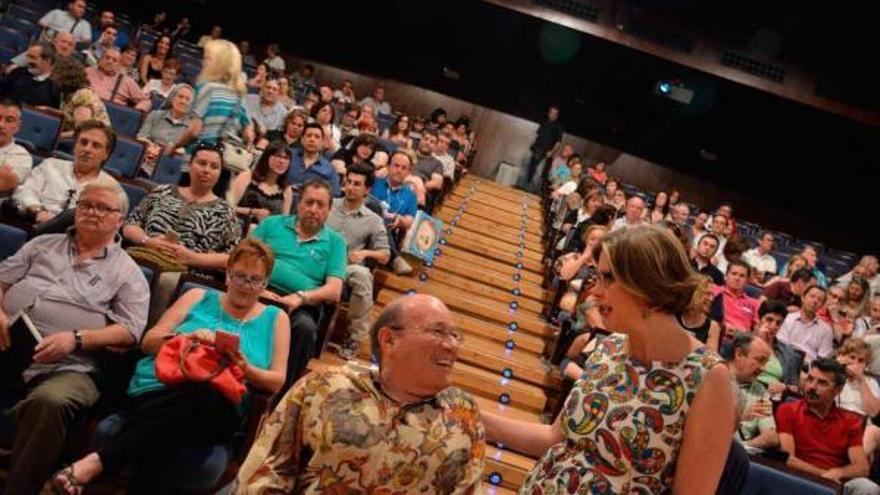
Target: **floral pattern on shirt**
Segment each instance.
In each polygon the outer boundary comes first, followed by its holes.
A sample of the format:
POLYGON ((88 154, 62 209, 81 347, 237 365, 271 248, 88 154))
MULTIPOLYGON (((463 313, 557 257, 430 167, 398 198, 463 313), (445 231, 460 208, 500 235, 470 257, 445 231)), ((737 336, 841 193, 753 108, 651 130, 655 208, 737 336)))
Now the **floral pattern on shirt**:
POLYGON ((401 407, 379 391, 377 373, 347 366, 311 374, 302 380, 286 395, 273 413, 264 420, 260 433, 238 475, 238 494, 285 493, 363 493, 402 494, 415 493, 470 494, 479 490, 485 447, 484 431, 476 404, 469 395, 455 388, 447 388, 427 401, 401 407))
POLYGON ((566 439, 550 448, 536 464, 520 490, 520 495, 569 494, 579 493, 602 494, 656 494, 671 492, 676 462, 683 435, 686 414, 705 373, 712 367, 721 362, 721 358, 704 346, 693 351, 680 362, 674 363, 653 362, 646 365, 630 359, 624 351, 626 336, 614 335, 606 337, 585 363, 583 377, 575 383, 561 413, 560 424, 566 439))

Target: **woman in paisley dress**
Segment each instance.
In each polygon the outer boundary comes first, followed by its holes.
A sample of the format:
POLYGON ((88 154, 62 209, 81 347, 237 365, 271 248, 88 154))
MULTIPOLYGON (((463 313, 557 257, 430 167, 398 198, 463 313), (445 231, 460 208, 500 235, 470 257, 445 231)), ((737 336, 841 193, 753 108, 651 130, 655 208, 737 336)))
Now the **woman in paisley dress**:
POLYGON ((586 361, 582 378, 575 383, 558 418, 550 425, 513 420, 485 410, 482 414, 489 441, 502 442, 507 448, 541 457, 523 484, 519 494, 700 494, 715 493, 730 448, 734 426, 735 402, 728 370, 717 355, 686 331, 677 318, 688 306, 699 281, 681 245, 671 234, 653 226, 622 229, 606 236, 595 248, 594 259, 598 259, 598 280, 592 290, 608 330, 617 332, 603 339, 586 361))

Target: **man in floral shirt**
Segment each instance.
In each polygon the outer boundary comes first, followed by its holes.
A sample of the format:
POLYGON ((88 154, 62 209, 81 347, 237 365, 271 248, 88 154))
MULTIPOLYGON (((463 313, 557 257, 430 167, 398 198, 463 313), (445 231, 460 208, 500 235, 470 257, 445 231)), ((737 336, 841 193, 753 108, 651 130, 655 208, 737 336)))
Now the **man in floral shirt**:
POLYGON ((471 494, 479 490, 485 448, 484 431, 476 404, 468 394, 451 386, 453 368, 461 340, 448 309, 439 299, 425 294, 401 297, 385 308, 371 329, 371 342, 379 364, 378 371, 357 368, 352 365, 309 374, 288 392, 274 412, 265 420, 258 437, 238 474, 238 494, 289 493, 412 493, 471 494))

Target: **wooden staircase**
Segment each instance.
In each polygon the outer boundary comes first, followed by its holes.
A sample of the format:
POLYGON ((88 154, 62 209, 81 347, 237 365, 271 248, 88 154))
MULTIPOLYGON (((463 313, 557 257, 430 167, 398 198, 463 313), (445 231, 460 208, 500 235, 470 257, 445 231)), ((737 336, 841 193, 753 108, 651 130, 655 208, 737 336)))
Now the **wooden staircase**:
MULTIPOLYGON (((412 275, 403 278, 385 271, 376 271, 376 303, 373 310, 375 318, 389 302, 413 291, 435 295, 445 302, 455 316, 457 326, 465 336, 453 374, 455 385, 472 394, 480 408, 518 419, 540 422, 545 421, 549 400, 558 400, 561 381, 555 369, 549 369, 540 358, 551 349, 556 337, 556 329, 539 317, 550 295, 542 286, 542 224, 539 197, 473 177, 464 177, 435 211, 435 216, 444 222, 443 240, 433 264, 416 269, 412 275)), ((489 444, 484 475, 486 492, 500 494, 517 492, 536 459, 489 444)), ((341 358, 329 351, 310 364, 312 370, 342 364, 341 358)), ((359 361, 369 363, 370 345, 366 340, 360 347, 359 361)))

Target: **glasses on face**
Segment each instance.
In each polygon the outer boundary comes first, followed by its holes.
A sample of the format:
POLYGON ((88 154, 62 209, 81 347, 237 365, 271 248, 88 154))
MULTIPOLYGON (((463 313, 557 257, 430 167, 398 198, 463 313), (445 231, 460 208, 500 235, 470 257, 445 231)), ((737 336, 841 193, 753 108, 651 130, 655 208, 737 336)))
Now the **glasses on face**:
POLYGON ((457 344, 461 344, 464 340, 464 336, 454 328, 448 329, 444 327, 440 326, 420 327, 422 326, 415 326, 411 327, 397 327, 398 330, 402 330, 408 328, 414 330, 418 333, 426 335, 440 342, 450 339, 457 344))
POLYGON ((109 207, 105 205, 88 201, 79 201, 76 203, 77 209, 85 213, 93 215, 100 218, 104 217, 111 213, 119 212, 120 210, 116 208, 109 207))
POLYGON ((263 288, 265 281, 265 277, 251 276, 236 272, 230 272, 229 277, 231 282, 242 287, 248 287, 255 290, 263 288))

